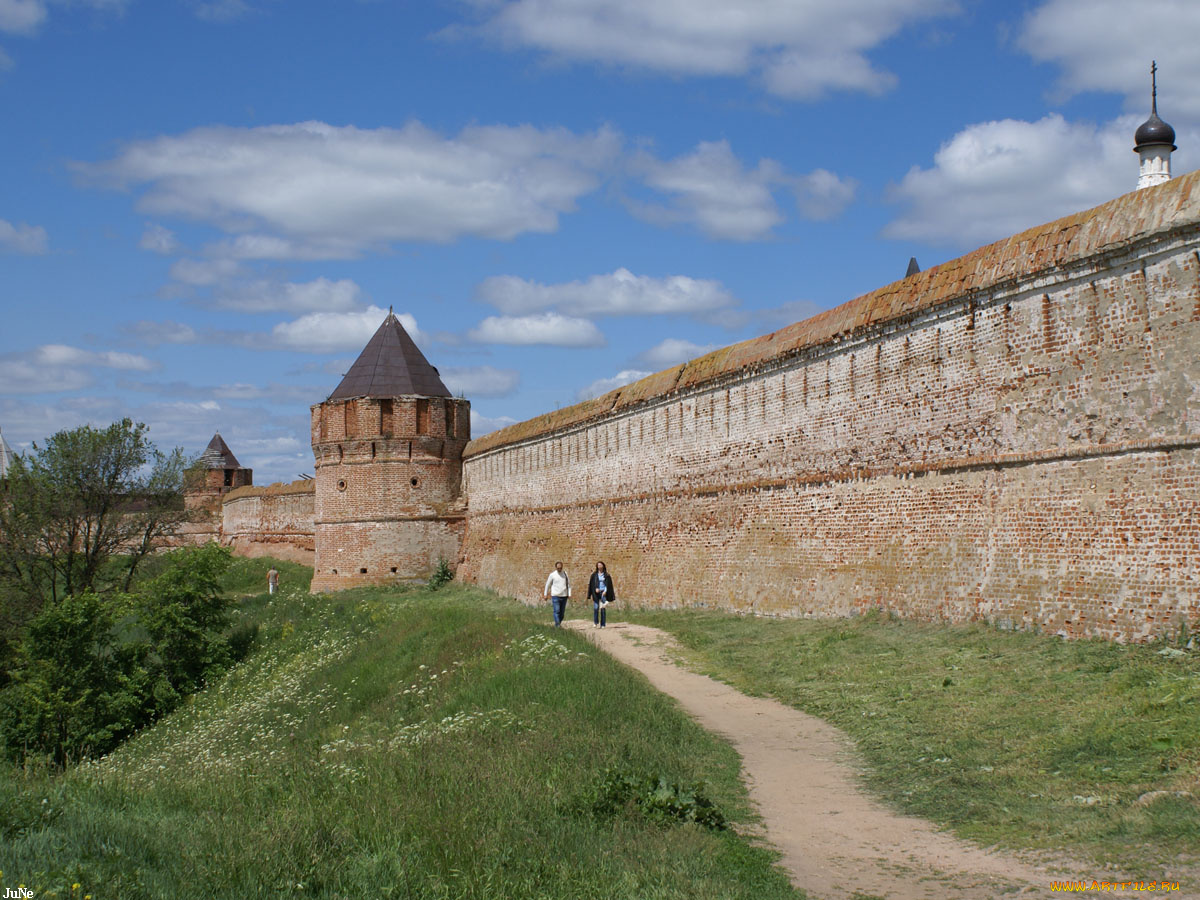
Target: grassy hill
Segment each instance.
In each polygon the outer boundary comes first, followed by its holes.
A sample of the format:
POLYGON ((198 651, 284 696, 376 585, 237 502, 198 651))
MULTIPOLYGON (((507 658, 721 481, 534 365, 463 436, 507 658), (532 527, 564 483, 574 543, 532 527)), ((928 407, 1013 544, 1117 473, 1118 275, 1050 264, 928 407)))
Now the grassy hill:
MULTIPOLYGON (((284 591, 272 599, 263 594, 266 560, 237 560, 226 584, 241 599, 234 627, 259 629, 255 651, 224 678, 107 758, 58 773, 0 768, 0 888, 32 887, 37 897, 93 899, 277 897, 362 898, 639 898, 795 898, 770 853, 742 835, 754 829, 733 751, 686 718, 669 701, 575 634, 549 629, 548 614, 470 587, 352 591, 333 596, 308 596, 308 569, 281 563, 284 591)), ((1130 877, 1194 876, 1200 856, 1200 655, 1176 644, 1128 647, 971 627, 921 625, 876 615, 837 621, 765 620, 703 612, 621 612, 675 633, 694 665, 751 693, 767 694, 833 722, 852 735, 868 764, 868 783, 888 801, 986 845, 1065 852, 1130 877)))
MULTIPOLYGON (((252 592, 240 603, 239 621, 259 624, 258 648, 228 676, 106 758, 58 774, 0 769, 0 888, 31 887, 37 897, 199 900, 258 897, 381 898, 754 898, 797 897, 767 852, 719 821, 750 821, 735 754, 682 715, 664 698, 576 635, 547 629, 545 614, 468 588, 351 591, 335 596, 308 596, 304 570, 284 566, 284 588, 274 599, 252 592)), ((265 562, 239 560, 231 582, 235 591, 258 591, 265 562)))

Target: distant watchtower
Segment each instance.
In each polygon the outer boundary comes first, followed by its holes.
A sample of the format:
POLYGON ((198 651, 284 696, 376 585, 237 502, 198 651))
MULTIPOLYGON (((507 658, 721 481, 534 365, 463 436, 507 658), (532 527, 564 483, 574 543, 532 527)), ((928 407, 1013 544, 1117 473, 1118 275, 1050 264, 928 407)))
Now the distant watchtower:
POLYGON ((462 453, 470 437, 470 403, 453 396, 391 311, 329 399, 311 408, 311 436, 315 462, 315 557, 312 591, 331 591, 361 585, 428 578, 441 556, 452 562, 458 558, 466 512, 461 497, 462 453))
POLYGON ((196 486, 204 493, 222 495, 236 488, 252 484, 253 470, 242 467, 218 431, 213 437, 198 461, 202 474, 202 485, 196 486))
POLYGON ((189 471, 184 490, 184 502, 191 515, 181 528, 178 537, 180 543, 197 544, 220 539, 221 523, 221 504, 224 496, 238 487, 253 485, 253 470, 242 467, 219 433, 215 433, 193 470, 189 471))
MULTIPOLYGON (((206 514, 219 516, 220 503, 223 496, 236 488, 252 484, 253 474, 252 469, 243 468, 218 432, 213 437, 200 457, 185 487, 185 503, 188 509, 195 511, 203 510, 206 514)), ((217 526, 213 523, 214 533, 217 526)))

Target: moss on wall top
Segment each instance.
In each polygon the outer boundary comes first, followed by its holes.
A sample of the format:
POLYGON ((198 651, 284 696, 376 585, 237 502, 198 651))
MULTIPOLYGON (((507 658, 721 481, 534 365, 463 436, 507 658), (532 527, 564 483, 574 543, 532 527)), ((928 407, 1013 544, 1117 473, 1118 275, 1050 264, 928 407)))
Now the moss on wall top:
MULTIPOLYGON (((1148 189, 1131 192, 1102 205, 1020 233, 878 289, 815 316, 766 335, 722 348, 689 362, 667 369, 599 397, 486 434, 467 444, 464 459, 501 447, 572 427, 677 391, 692 388, 744 371, 753 370, 779 358, 936 307, 971 294, 1021 282, 1040 273, 1046 274, 1101 253, 1117 252, 1151 236, 1186 227, 1200 228, 1200 174, 1200 170, 1148 189)), ((229 499, 256 488, 244 488, 229 494, 229 499)))

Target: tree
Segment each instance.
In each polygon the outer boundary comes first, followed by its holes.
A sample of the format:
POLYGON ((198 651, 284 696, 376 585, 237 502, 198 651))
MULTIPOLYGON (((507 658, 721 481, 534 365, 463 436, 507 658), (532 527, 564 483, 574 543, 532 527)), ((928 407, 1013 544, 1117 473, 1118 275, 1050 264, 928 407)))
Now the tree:
POLYGON ((229 623, 230 600, 221 594, 221 578, 232 561, 232 551, 213 542, 201 548, 190 548, 173 552, 170 556, 170 565, 160 576, 144 584, 136 605, 140 622, 150 636, 152 646, 160 663, 163 682, 158 688, 161 702, 170 697, 187 695, 200 689, 216 674, 223 671, 231 663, 229 642, 224 633, 229 623))
POLYGON ((225 671, 235 658, 227 633, 232 602, 222 594, 220 580, 232 558, 229 550, 212 543, 202 548, 188 548, 169 553, 163 574, 142 584, 136 596, 113 591, 101 597, 89 590, 46 603, 27 624, 14 653, 7 684, 0 686, 0 748, 19 761, 31 753, 46 754, 60 767, 85 757, 107 753, 140 728, 174 709, 184 698, 211 683, 225 671))
POLYGON ((150 677, 144 664, 147 648, 143 642, 119 642, 114 632, 115 605, 88 591, 46 605, 29 623, 17 654, 11 684, 0 693, 0 734, 18 759, 28 752, 49 753, 57 765, 106 752, 151 719, 154 709, 147 701, 150 677))
POLYGON ((35 613, 42 603, 92 590, 128 588, 140 562, 187 517, 182 494, 185 459, 180 448, 163 454, 148 439, 146 425, 125 419, 101 430, 88 425, 59 432, 11 465, 0 509, 0 580, 7 583, 10 608, 14 592, 35 613), (99 583, 111 558, 124 556, 121 577, 108 584, 99 583))

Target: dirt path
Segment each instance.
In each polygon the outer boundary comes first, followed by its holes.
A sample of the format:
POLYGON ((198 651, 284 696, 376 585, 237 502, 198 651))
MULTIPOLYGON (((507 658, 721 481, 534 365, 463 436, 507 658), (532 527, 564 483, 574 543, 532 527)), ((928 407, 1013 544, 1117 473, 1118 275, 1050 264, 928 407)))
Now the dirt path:
POLYGON ((935 829, 929 822, 892 812, 865 794, 856 774, 860 769, 850 739, 827 723, 772 700, 749 697, 724 684, 679 667, 670 652, 674 640, 662 631, 645 626, 617 622, 604 629, 593 629, 588 621, 567 622, 620 661, 642 672, 656 688, 677 699, 699 723, 729 740, 743 759, 743 777, 765 824, 767 839, 783 854, 782 865, 791 873, 793 883, 818 900, 876 897, 891 900, 990 900, 994 898, 1051 896, 1051 881, 1092 879, 1095 867, 1075 866, 1058 871, 1038 868, 1019 859, 984 850, 935 829))

